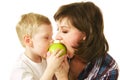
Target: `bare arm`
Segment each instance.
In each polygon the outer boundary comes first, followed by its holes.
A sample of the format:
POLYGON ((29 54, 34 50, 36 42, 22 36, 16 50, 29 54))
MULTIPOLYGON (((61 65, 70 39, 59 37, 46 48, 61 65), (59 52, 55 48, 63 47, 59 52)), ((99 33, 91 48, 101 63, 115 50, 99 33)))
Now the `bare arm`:
POLYGON ((60 57, 60 55, 63 50, 57 50, 53 53, 51 54, 47 53, 49 54, 47 58, 47 67, 43 75, 40 80, 52 80, 53 77, 56 71, 60 66, 64 59, 64 56, 60 57))
POLYGON ((56 78, 57 76, 57 80, 68 80, 69 65, 67 59, 67 57, 65 57, 64 62, 63 60, 61 67, 60 65, 59 70, 58 68, 56 72, 55 73, 56 78))

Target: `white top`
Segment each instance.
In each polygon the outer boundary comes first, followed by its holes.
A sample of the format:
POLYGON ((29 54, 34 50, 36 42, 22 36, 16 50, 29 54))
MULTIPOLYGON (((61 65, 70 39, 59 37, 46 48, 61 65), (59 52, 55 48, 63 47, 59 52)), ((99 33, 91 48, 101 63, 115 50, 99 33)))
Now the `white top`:
POLYGON ((32 61, 26 56, 24 55, 26 54, 22 54, 18 60, 13 71, 12 76, 11 74, 11 79, 9 80, 39 80, 43 73, 46 68, 47 63, 46 63, 45 59, 44 61, 43 59, 41 63, 36 63, 32 61))

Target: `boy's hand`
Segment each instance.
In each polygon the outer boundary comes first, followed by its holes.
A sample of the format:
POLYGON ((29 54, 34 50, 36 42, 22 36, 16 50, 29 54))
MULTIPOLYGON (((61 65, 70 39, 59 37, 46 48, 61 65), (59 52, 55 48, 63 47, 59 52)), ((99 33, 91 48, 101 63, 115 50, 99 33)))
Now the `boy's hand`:
POLYGON ((56 51, 52 53, 52 54, 48 52, 47 55, 47 68, 48 68, 52 71, 54 72, 59 68, 63 61, 65 56, 61 56, 60 58, 60 56, 63 51, 64 50, 62 50, 56 49, 58 50, 54 50, 56 51))

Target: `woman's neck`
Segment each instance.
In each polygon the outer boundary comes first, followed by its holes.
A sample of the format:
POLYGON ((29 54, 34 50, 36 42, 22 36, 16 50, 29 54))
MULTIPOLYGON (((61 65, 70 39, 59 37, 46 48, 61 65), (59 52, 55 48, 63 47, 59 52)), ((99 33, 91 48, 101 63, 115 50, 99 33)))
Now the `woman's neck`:
POLYGON ((76 55, 72 58, 74 59, 71 59, 70 64, 70 76, 72 76, 74 80, 78 80, 77 79, 79 75, 84 69, 86 65, 86 64, 82 62, 80 58, 76 55))

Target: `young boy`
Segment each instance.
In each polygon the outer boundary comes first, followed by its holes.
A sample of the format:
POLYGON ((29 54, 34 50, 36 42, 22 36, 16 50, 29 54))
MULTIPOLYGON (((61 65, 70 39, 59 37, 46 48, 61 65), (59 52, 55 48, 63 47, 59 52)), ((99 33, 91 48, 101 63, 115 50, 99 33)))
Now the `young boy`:
POLYGON ((34 13, 29 13, 27 14, 22 15, 21 19, 18 23, 16 27, 16 30, 20 41, 22 45, 25 49, 24 53, 22 54, 18 60, 14 70, 13 71, 11 78, 11 80, 51 80, 55 72, 59 67, 63 61, 65 56, 59 57, 62 51, 63 50, 57 50, 53 53, 50 56, 48 52, 48 49, 50 45, 52 42, 52 28, 51 23, 48 18, 42 15, 34 13), (47 63, 45 59, 45 58, 47 57, 47 63), (48 56, 47 56, 48 53, 49 56, 48 56))

